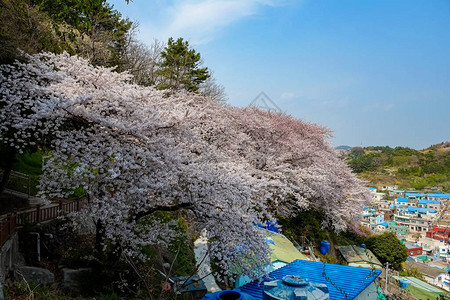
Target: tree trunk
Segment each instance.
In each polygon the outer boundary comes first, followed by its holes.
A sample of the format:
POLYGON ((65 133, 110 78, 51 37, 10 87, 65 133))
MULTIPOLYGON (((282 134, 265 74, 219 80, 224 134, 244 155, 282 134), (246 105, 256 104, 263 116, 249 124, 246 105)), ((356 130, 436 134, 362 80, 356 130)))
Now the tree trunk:
POLYGON ((100 219, 95 222, 96 228, 95 250, 95 251, 98 256, 98 258, 102 257, 104 245, 105 237, 105 228, 102 221, 100 219))

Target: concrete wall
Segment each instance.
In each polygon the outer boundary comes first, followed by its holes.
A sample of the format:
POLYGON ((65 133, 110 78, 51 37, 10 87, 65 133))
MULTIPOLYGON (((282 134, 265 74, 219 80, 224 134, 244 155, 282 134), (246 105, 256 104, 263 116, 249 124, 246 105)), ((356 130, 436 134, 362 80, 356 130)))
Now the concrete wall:
POLYGON ((20 260, 19 246, 18 233, 16 232, 3 246, 0 250, 0 282, 4 282, 6 276, 10 270, 12 270, 13 266, 19 262, 20 260))

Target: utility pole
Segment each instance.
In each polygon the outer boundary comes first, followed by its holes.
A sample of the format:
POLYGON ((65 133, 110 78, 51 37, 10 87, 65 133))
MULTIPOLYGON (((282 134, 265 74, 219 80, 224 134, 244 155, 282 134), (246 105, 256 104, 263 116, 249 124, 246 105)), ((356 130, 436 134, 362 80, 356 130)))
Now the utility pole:
POLYGON ((388 293, 388 282, 389 278, 388 274, 389 266, 389 262, 386 262, 386 268, 385 283, 385 289, 384 291, 386 296, 388 293))

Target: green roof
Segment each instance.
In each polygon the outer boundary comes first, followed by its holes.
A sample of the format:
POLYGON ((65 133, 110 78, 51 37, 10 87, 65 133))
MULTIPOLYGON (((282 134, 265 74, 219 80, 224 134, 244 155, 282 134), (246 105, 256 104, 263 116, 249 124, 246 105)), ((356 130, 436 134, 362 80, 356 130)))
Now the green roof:
POLYGON ((411 286, 412 285, 418 288, 419 288, 428 292, 436 293, 438 294, 443 292, 438 288, 431 285, 417 278, 413 277, 406 277, 394 276, 392 277, 398 280, 405 278, 411 282, 411 286))
POLYGON ((283 235, 279 234, 270 231, 266 231, 266 236, 272 240, 274 244, 271 243, 269 244, 272 251, 271 258, 272 262, 277 261, 281 261, 286 263, 290 263, 297 259, 304 260, 308 260, 308 258, 297 250, 292 242, 283 235))
MULTIPOLYGON (((284 236, 284 235, 267 230, 261 229, 265 231, 266 239, 268 241, 270 249, 272 250, 271 257, 271 262, 279 262, 290 263, 297 259, 304 260, 309 260, 306 256, 299 252, 299 250, 293 245, 291 241, 284 236)), ((242 273, 242 268, 237 264, 232 264, 229 269, 231 273, 238 274, 242 273)), ((249 264, 258 264, 255 258, 249 255, 244 258, 249 264)))

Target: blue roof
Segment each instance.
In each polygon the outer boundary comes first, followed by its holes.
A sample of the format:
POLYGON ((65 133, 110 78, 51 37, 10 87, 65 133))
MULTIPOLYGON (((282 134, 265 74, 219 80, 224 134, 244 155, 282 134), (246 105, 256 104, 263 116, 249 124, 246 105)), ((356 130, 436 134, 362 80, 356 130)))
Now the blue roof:
POLYGON ((427 195, 420 193, 413 192, 412 192, 405 193, 405 196, 408 197, 424 197, 427 195))
POLYGON ((439 204, 442 202, 435 200, 419 200, 418 203, 421 204, 439 204))
POLYGON ((431 212, 429 213, 434 213, 438 212, 434 209, 423 208, 417 207, 408 206, 407 210, 409 211, 407 212, 413 212, 424 213, 431 212))
POLYGON ((293 275, 300 276, 307 279, 312 283, 318 283, 327 284, 329 291, 330 299, 354 299, 364 290, 381 274, 381 270, 373 270, 365 268, 352 267, 348 266, 311 261, 295 260, 295 261, 279 269, 269 273, 270 279, 266 277, 260 282, 256 280, 241 287, 240 290, 250 295, 256 299, 262 299, 263 282, 281 279, 287 275, 293 275), (336 287, 340 288, 347 294, 346 298, 336 287))
POLYGON ((396 202, 408 202, 408 199, 406 198, 398 198, 397 197, 396 202))
POLYGON ((381 225, 387 227, 389 226, 388 222, 383 222, 378 225, 381 225))
POLYGON ((437 197, 450 198, 450 194, 441 194, 431 193, 426 195, 429 197, 437 197))
POLYGON ((369 190, 375 190, 377 189, 373 187, 369 187, 369 190))

